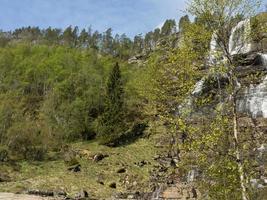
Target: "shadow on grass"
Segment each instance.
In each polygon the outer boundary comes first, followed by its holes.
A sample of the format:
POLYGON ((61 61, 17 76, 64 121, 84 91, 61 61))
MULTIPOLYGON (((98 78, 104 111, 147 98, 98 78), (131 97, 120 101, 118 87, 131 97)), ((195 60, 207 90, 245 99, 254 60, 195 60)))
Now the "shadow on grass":
POLYGON ((114 147, 119 147, 126 146, 133 143, 141 137, 143 136, 145 130, 148 126, 147 124, 143 123, 139 124, 137 124, 133 126, 133 127, 130 131, 126 132, 123 134, 112 143, 107 145, 107 146, 114 147))

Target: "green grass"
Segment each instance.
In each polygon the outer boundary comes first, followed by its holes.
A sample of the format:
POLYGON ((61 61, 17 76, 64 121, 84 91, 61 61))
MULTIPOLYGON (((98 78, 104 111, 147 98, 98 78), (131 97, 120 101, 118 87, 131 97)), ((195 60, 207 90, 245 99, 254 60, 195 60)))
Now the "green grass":
POLYGON ((113 148, 98 145, 96 141, 90 142, 76 143, 71 145, 74 150, 86 150, 92 155, 99 153, 105 153, 110 156, 97 163, 94 162, 86 157, 77 158, 82 167, 81 168, 82 171, 77 173, 69 172, 67 169, 68 167, 63 160, 39 162, 19 162, 20 169, 16 170, 9 166, 0 166, 0 170, 8 172, 14 181, 7 183, 0 183, 0 192, 21 192, 26 189, 55 190, 63 190, 70 195, 73 195, 83 189, 87 191, 96 198, 107 198, 116 192, 135 191, 143 191, 147 189, 149 184, 149 172, 152 168, 155 161, 153 161, 153 157, 157 152, 152 141, 145 139, 140 139, 132 144, 125 146, 113 148), (134 164, 143 160, 149 161, 151 163, 141 168, 134 164), (112 182, 117 182, 117 189, 111 189, 108 185, 112 182), (115 171, 123 167, 126 169, 126 173, 119 174, 115 171), (101 185, 96 181, 100 178, 106 185, 101 185))

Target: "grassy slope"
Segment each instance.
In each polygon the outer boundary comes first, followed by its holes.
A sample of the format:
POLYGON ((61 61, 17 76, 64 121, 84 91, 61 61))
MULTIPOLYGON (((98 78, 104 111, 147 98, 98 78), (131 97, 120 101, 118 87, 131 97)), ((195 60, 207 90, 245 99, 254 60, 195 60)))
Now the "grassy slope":
POLYGON ((103 146, 99 146, 96 142, 76 143, 72 145, 74 149, 87 150, 92 155, 99 152, 108 154, 110 156, 97 163, 85 157, 79 158, 78 159, 82 167, 82 171, 78 173, 75 173, 67 171, 68 166, 61 159, 52 161, 28 163, 30 162, 23 162, 19 163, 19 170, 13 167, 4 166, 0 166, 0 171, 8 171, 8 174, 12 176, 13 182, 5 183, 0 183, 0 192, 20 192, 26 189, 55 190, 65 190, 68 194, 73 195, 83 189, 87 191, 96 198, 106 198, 111 196, 115 192, 126 191, 127 187, 132 187, 131 190, 143 190, 148 187, 149 171, 152 167, 154 163, 153 156, 157 153, 152 141, 145 139, 140 139, 132 144, 123 147, 111 148, 103 146), (142 161, 145 160, 152 163, 141 168, 137 166, 133 163, 142 161), (117 189, 112 189, 108 187, 109 183, 113 181, 117 183, 117 189), (116 171, 121 167, 125 167, 127 172, 119 175, 116 171), (106 184, 102 185, 97 182, 98 177, 106 184), (137 182, 136 186, 132 186, 135 181, 137 182), (124 183, 127 179, 129 183, 124 183))

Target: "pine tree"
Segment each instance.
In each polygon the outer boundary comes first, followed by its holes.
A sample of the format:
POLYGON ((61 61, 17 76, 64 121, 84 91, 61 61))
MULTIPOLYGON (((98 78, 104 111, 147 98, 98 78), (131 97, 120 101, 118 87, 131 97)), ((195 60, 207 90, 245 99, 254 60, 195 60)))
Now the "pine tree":
POLYGON ((106 94, 105 110, 103 114, 100 119, 98 129, 98 134, 100 141, 101 144, 111 145, 116 145, 117 142, 119 138, 123 133, 125 129, 125 126, 123 120, 123 94, 124 94, 120 68, 117 62, 116 65, 115 65, 110 73, 109 78, 107 83, 106 94))
POLYGON ((172 34, 176 32, 176 24, 175 20, 169 19, 168 20, 167 19, 161 29, 161 35, 162 37, 171 35, 172 34))
POLYGON ((104 53, 111 54, 112 56, 113 50, 113 42, 112 29, 110 28, 108 29, 104 32, 102 40, 103 40, 102 43, 103 41, 102 48, 102 52, 104 53))
POLYGON ((190 25, 190 20, 188 15, 186 15, 182 17, 181 18, 179 21, 179 31, 182 32, 189 23, 190 25))

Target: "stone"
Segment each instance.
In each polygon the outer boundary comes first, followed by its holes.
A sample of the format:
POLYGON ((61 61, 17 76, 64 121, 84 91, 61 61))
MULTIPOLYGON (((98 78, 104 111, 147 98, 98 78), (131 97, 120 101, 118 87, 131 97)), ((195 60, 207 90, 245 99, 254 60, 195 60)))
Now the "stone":
POLYGON ((172 167, 176 167, 176 163, 177 164, 176 160, 172 159, 171 158, 170 165, 172 167))
POLYGON ((101 184, 99 185, 104 185, 104 182, 100 180, 97 180, 97 183, 101 184))
POLYGON ((148 164, 150 163, 144 160, 143 160, 137 163, 134 164, 138 166, 140 167, 143 167, 148 164))
POLYGON ((92 153, 89 151, 85 149, 81 150, 78 152, 78 153, 81 158, 89 159, 93 159, 90 157, 92 157, 92 153))
POLYGON ((139 185, 138 184, 137 181, 134 181, 132 185, 135 186, 139 185))
POLYGON ((127 199, 136 199, 135 195, 133 194, 129 194, 127 197, 127 199))
POLYGON ((54 192, 53 191, 49 191, 37 190, 29 190, 28 189, 27 194, 32 195, 41 196, 46 197, 50 197, 54 196, 54 192))
POLYGON ((75 195, 75 199, 79 200, 88 198, 89 196, 88 192, 84 190, 80 190, 82 191, 80 192, 75 195))
POLYGON ((107 157, 109 156, 106 154, 98 153, 93 156, 93 160, 94 162, 98 162, 102 160, 107 157))
POLYGON ((102 185, 104 185, 104 181, 105 179, 104 174, 100 173, 101 174, 98 174, 96 181, 98 183, 102 185))
POLYGON ((75 172, 80 172, 81 170, 81 165, 79 164, 76 165, 68 168, 68 171, 75 172))
POLYGON ((113 182, 109 184, 109 187, 115 189, 117 188, 115 187, 117 187, 115 182, 113 182))
POLYGON ((251 85, 245 89, 245 90, 241 95, 242 97, 238 99, 237 104, 238 102, 238 108, 237 106, 238 111, 242 113, 246 113, 252 116, 252 118, 262 117, 267 118, 267 99, 266 101, 267 93, 267 89, 266 85, 267 81, 267 77, 265 77, 263 81, 260 84, 256 85, 251 85))
POLYGON ((152 158, 155 160, 156 160, 160 159, 160 155, 156 155, 152 158))
POLYGON ((58 196, 62 196, 66 197, 67 195, 68 194, 64 191, 58 191, 54 193, 56 194, 54 195, 58 196))
POLYGON ((142 65, 147 56, 144 52, 143 54, 139 54, 132 57, 128 59, 128 63, 131 64, 138 64, 138 66, 142 65))
POLYGON ((126 171, 126 169, 125 168, 121 168, 117 170, 117 173, 125 173, 126 171))
POLYGON ((198 195, 197 194, 197 190, 193 187, 191 191, 192 195, 192 198, 196 198, 197 200, 198 195))

